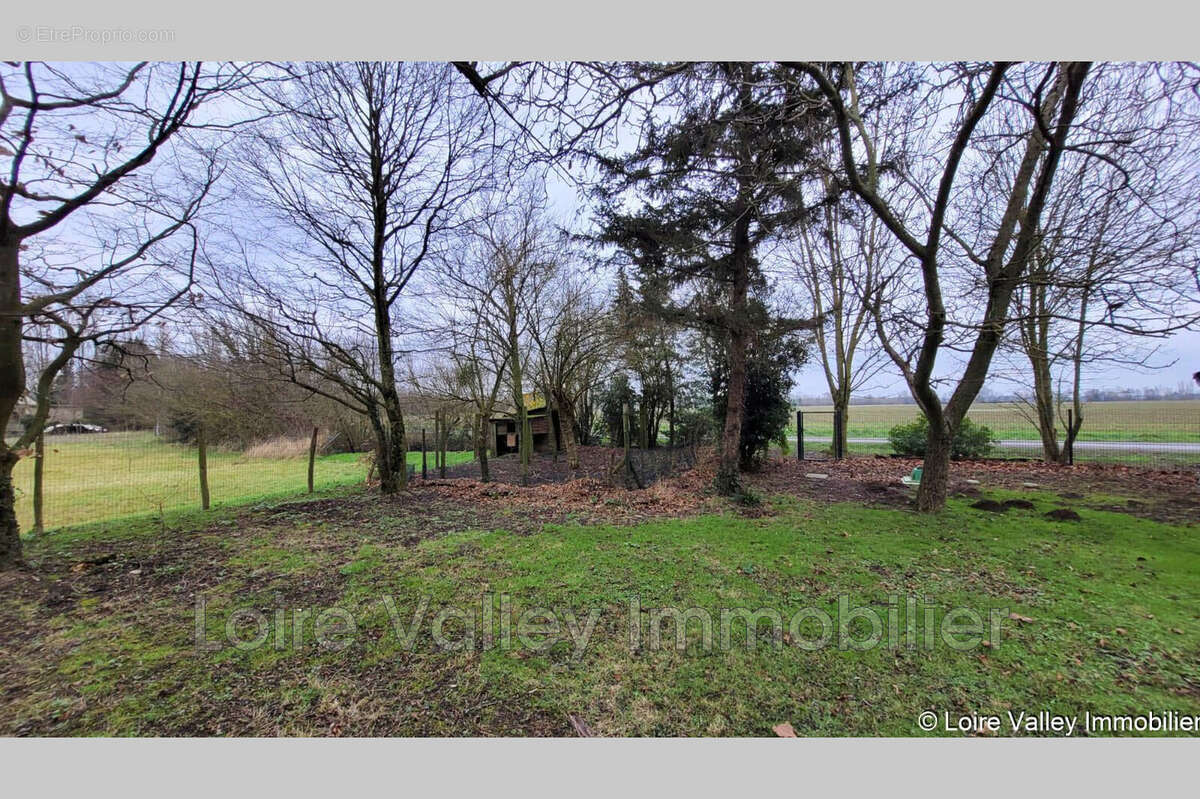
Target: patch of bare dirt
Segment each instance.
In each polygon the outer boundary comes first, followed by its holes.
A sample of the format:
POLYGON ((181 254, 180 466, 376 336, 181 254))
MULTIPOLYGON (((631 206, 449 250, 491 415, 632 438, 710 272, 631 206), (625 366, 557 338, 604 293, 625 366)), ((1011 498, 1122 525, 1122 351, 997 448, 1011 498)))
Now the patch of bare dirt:
MULTIPOLYGON (((949 492, 952 496, 979 497, 982 489, 1031 490, 1055 492, 1064 499, 1083 500, 1090 496, 1134 497, 1118 504, 1108 503, 1096 507, 1165 522, 1187 524, 1200 522, 1200 488, 1192 471, 1153 471, 1118 465, 1096 464, 1061 465, 1032 461, 964 461, 951 464, 949 492)), ((793 494, 828 501, 853 501, 893 507, 910 507, 916 490, 905 486, 899 480, 922 462, 917 459, 881 457, 854 457, 841 461, 773 461, 749 481, 760 490, 793 494), (815 473, 828 475, 826 479, 814 479, 805 475, 815 473)))

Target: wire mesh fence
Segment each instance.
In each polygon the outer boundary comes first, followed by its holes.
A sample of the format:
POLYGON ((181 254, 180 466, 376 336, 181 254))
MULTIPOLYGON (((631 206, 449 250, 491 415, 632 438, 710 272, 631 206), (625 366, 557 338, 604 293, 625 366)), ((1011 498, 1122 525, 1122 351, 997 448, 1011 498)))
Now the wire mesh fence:
POLYGON ((648 449, 633 448, 629 452, 630 463, 636 483, 642 487, 648 487, 661 479, 695 467, 697 448, 693 442, 674 446, 665 446, 648 449))
MULTIPOLYGON (((1055 443, 1063 451, 1062 460, 1075 463, 1102 462, 1157 469, 1200 469, 1200 400, 1145 400, 1084 403, 1078 434, 1070 447, 1066 447, 1068 420, 1075 421, 1075 411, 1067 405, 1056 410, 1055 443)), ((989 458, 1045 460, 1047 451, 1031 408, 1012 402, 974 404, 967 416, 974 422, 988 427, 996 440, 989 458)), ((888 437, 892 428, 920 419, 920 410, 913 404, 880 405, 851 405, 845 417, 847 454, 891 454, 894 450, 888 437)), ((832 406, 802 406, 804 456, 809 459, 833 456, 835 416, 832 406)), ((795 442, 796 429, 790 431, 795 442)))
MULTIPOLYGON (((176 443, 150 430, 82 432, 79 425, 65 425, 43 435, 41 457, 24 457, 14 473, 18 520, 24 530, 36 529, 34 475, 40 460, 42 473, 41 526, 47 528, 202 507, 202 494, 197 443, 176 443)), ((1111 463, 1155 469, 1200 469, 1200 400, 1092 402, 1083 406, 1082 426, 1064 461, 1111 463)), ((309 479, 308 438, 269 441, 241 450, 208 445, 206 458, 208 492, 212 506, 242 504, 307 492, 309 479)), ((1012 403, 976 403, 968 417, 988 427, 997 441, 988 457, 1042 460, 1046 449, 1028 411, 1012 403)), ((920 417, 916 405, 851 405, 845 421, 848 455, 890 454, 889 430, 920 417)), ((369 471, 369 453, 330 453, 324 440, 312 461, 312 490, 319 492, 365 482, 369 471)), ((689 446, 631 450, 632 465, 645 485, 692 466, 696 448, 689 446)), ((837 418, 830 406, 802 406, 803 458, 834 458, 833 443, 837 418)), ((535 470, 535 482, 556 482, 578 476, 606 477, 620 451, 590 448, 581 471, 567 470, 564 456, 542 459, 535 470)), ((450 476, 477 477, 479 468, 470 452, 449 452, 450 476)), ((515 458, 493 461, 493 479, 516 478, 515 458)), ((421 474, 422 453, 415 449, 409 452, 410 468, 421 474)), ((1055 431, 1060 446, 1066 441, 1066 408, 1055 431)), ((431 451, 426 458, 432 478, 434 461, 431 451)), ((791 430, 792 445, 796 445, 796 427, 791 430)))
MULTIPOLYGON (((372 478, 371 452, 328 452, 335 439, 322 436, 314 451, 308 436, 278 437, 240 449, 206 443, 202 460, 199 441, 180 443, 152 430, 97 431, 83 432, 85 425, 54 425, 42 437, 41 452, 31 452, 18 463, 14 475, 18 521, 25 532, 139 516, 161 516, 176 511, 252 503, 361 484, 372 478), (40 465, 40 502, 34 477, 40 465)), ((440 477, 480 479, 480 467, 472 451, 448 451, 443 469, 428 437, 424 452, 419 432, 409 441, 408 464, 410 478, 432 480, 440 477)), ((579 477, 607 478, 618 450, 590 446, 582 450, 582 469, 568 470, 566 454, 536 453, 532 483, 561 482, 579 477)), ((643 486, 695 465, 696 446, 692 444, 631 451, 631 462, 643 486)), ((519 483, 518 456, 492 457, 491 480, 519 483)))
MULTIPOLYGON (((142 514, 161 514, 178 509, 202 507, 202 493, 198 445, 172 442, 151 430, 45 433, 42 439, 41 523, 44 529, 142 514)), ((260 499, 305 493, 308 489, 308 441, 301 438, 289 447, 282 441, 238 451, 208 445, 205 455, 208 491, 211 505, 250 503, 260 499)), ((317 492, 364 481, 368 462, 361 453, 318 454, 313 461, 313 489, 317 492)), ((18 520, 23 530, 35 529, 35 474, 39 459, 36 452, 18 462, 14 473, 18 520)))

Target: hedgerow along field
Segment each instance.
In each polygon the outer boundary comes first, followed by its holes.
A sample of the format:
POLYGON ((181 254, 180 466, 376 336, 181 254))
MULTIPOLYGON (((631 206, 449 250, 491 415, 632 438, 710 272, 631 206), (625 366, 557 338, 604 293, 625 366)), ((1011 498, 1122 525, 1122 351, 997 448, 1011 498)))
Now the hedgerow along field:
MULTIPOLYGON (((48 528, 109 520, 137 514, 155 514, 200 506, 200 494, 196 447, 168 442, 149 431, 45 436, 44 490, 44 524, 48 528)), ((249 457, 240 452, 210 447, 207 454, 207 469, 212 505, 241 504, 305 493, 307 489, 307 457, 249 457)), ((365 482, 368 465, 362 453, 343 453, 317 456, 314 472, 314 490, 319 493, 365 482)), ((18 493, 17 512, 22 529, 28 532, 33 526, 33 484, 34 462, 32 457, 20 460, 13 474, 18 493)), ((472 460, 471 452, 448 452, 449 465, 472 460)), ((420 470, 421 452, 409 452, 409 463, 420 470)))
MULTIPOLYGON (((1200 400, 1148 400, 1085 403, 1084 408, 1084 424, 1078 437, 1079 441, 1170 442, 1187 443, 1200 442, 1200 400)), ((885 438, 892 427, 916 419, 920 412, 915 404, 882 405, 852 405, 849 410, 848 433, 849 438, 885 438)), ((998 439, 1038 440, 1037 427, 1012 403, 975 403, 967 414, 973 421, 989 426, 998 439)), ((806 436, 832 436, 832 405, 805 405, 793 409, 805 412, 804 422, 806 436)), ((795 434, 794 417, 789 432, 795 434)))

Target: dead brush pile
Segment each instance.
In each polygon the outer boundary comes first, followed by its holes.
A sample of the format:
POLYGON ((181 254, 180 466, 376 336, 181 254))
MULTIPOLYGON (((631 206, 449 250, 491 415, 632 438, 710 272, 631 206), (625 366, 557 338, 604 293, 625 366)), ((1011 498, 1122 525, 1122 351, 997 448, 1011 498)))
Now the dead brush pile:
POLYGON ((588 477, 563 482, 522 487, 498 483, 484 483, 470 479, 432 480, 414 485, 418 492, 431 492, 440 499, 471 505, 512 507, 528 517, 549 521, 568 518, 585 523, 632 524, 654 518, 690 516, 717 509, 717 500, 710 495, 711 475, 705 475, 703 465, 698 464, 697 468, 662 480, 643 490, 621 488, 599 479, 588 477))

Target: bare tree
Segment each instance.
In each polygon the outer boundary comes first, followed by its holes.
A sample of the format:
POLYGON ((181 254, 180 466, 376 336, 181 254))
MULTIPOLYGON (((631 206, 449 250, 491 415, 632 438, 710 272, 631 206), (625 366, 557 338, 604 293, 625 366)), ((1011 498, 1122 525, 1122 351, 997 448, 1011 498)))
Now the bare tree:
POLYGON ((588 392, 595 390, 611 372, 614 352, 614 333, 607 305, 596 295, 594 286, 582 273, 563 273, 550 286, 531 330, 541 382, 548 400, 558 410, 569 470, 579 470, 580 427, 577 410, 588 392))
POLYGON ((465 299, 469 305, 455 307, 447 316, 446 326, 451 338, 449 353, 453 363, 453 380, 450 384, 456 397, 472 406, 475 411, 474 427, 476 456, 480 464, 481 482, 490 481, 489 456, 493 444, 488 437, 488 426, 494 414, 507 372, 511 352, 502 337, 496 336, 489 326, 490 309, 484 308, 477 297, 465 299))
POLYGON ((273 90, 265 102, 280 115, 258 132, 244 154, 247 194, 271 215, 270 253, 255 259, 249 246, 237 288, 227 284, 227 294, 239 311, 272 337, 278 367, 289 379, 340 402, 369 419, 376 438, 375 455, 384 494, 407 486, 407 449, 404 416, 397 384, 398 338, 404 331, 403 301, 415 272, 435 258, 463 221, 461 210, 489 177, 481 158, 489 151, 480 102, 454 78, 453 68, 443 64, 375 63, 316 64, 288 67, 293 79, 273 90))
POLYGON ((1190 66, 1157 64, 1104 64, 1093 70, 1092 89, 1082 102, 1077 126, 1095 139, 1087 153, 1068 153, 1032 255, 1028 278, 1014 296, 1017 335, 1010 337, 1010 348, 1020 352, 1019 382, 1032 390, 1018 405, 1038 427, 1046 461, 1063 462, 1084 423, 1082 384, 1085 369, 1116 365, 1128 368, 1157 368, 1170 364, 1158 356, 1158 341, 1200 322, 1195 303, 1200 297, 1196 268, 1200 238, 1200 216, 1194 202, 1200 187, 1200 147, 1196 139, 1200 108, 1191 94, 1195 76, 1190 66), (1063 441, 1057 436, 1060 423, 1065 431, 1063 441), (1064 396, 1073 412, 1064 413, 1064 396))
POLYGON ((0 568, 20 563, 21 547, 14 507, 13 467, 41 432, 50 411, 50 392, 55 378, 86 343, 115 339, 154 319, 189 294, 199 247, 195 221, 220 171, 212 155, 201 151, 197 129, 226 123, 201 118, 200 107, 244 84, 249 73, 240 68, 199 64, 71 65, 11 64, 0 65, 0 157, 4 162, 0 191, 0 428, 6 429, 28 386, 23 347, 28 341, 47 346, 55 353, 33 376, 31 391, 35 403, 32 421, 14 442, 0 442, 0 568), (171 168, 149 169, 167 160, 171 168))
POLYGON ((944 140, 923 141, 931 163, 924 171, 904 160, 910 153, 879 154, 871 129, 873 104, 861 101, 858 78, 852 65, 797 64, 794 69, 816 84, 833 113, 847 183, 906 250, 919 273, 923 310, 898 328, 887 330, 882 302, 873 308, 881 344, 901 372, 930 425, 922 480, 917 497, 918 509, 929 511, 944 507, 949 473, 950 444, 970 406, 979 393, 1009 317, 1013 293, 1025 273, 1036 241, 1041 219, 1076 113, 1090 64, 1010 65, 876 68, 871 73, 871 103, 894 94, 896 85, 920 87, 934 108, 922 123, 941 130, 944 140), (978 269, 960 289, 976 288, 975 322, 953 321, 948 309, 945 286, 952 257, 947 241, 960 248, 960 258, 978 269), (967 364, 944 404, 935 385, 934 368, 951 332, 961 334, 967 364), (987 205, 992 199, 954 190, 961 166, 989 173, 1004 163, 1006 187, 999 206, 987 205), (886 194, 879 167, 895 157, 902 181, 923 200, 923 213, 904 216, 886 194), (972 236, 949 229, 952 222, 970 220, 972 236))
POLYGON ((531 352, 530 332, 546 283, 559 267, 551 235, 553 230, 545 215, 539 186, 527 184, 517 190, 517 196, 492 197, 477 227, 465 240, 462 248, 446 260, 445 274, 449 284, 441 290, 453 302, 484 320, 473 332, 484 337, 488 346, 505 351, 511 401, 519 431, 518 440, 521 482, 527 485, 532 457, 532 435, 525 393, 536 383, 527 374, 531 352))
POLYGON ((823 333, 814 338, 834 409, 840 413, 843 423, 836 432, 841 440, 833 442, 835 448, 845 452, 851 396, 876 376, 887 361, 882 350, 874 343, 874 327, 870 307, 887 296, 891 273, 896 267, 894 255, 895 242, 876 216, 863 208, 848 207, 835 196, 832 180, 826 177, 821 189, 822 204, 816 209, 815 220, 804 219, 798 226, 798 239, 788 247, 796 275, 816 317, 824 320, 823 333))

